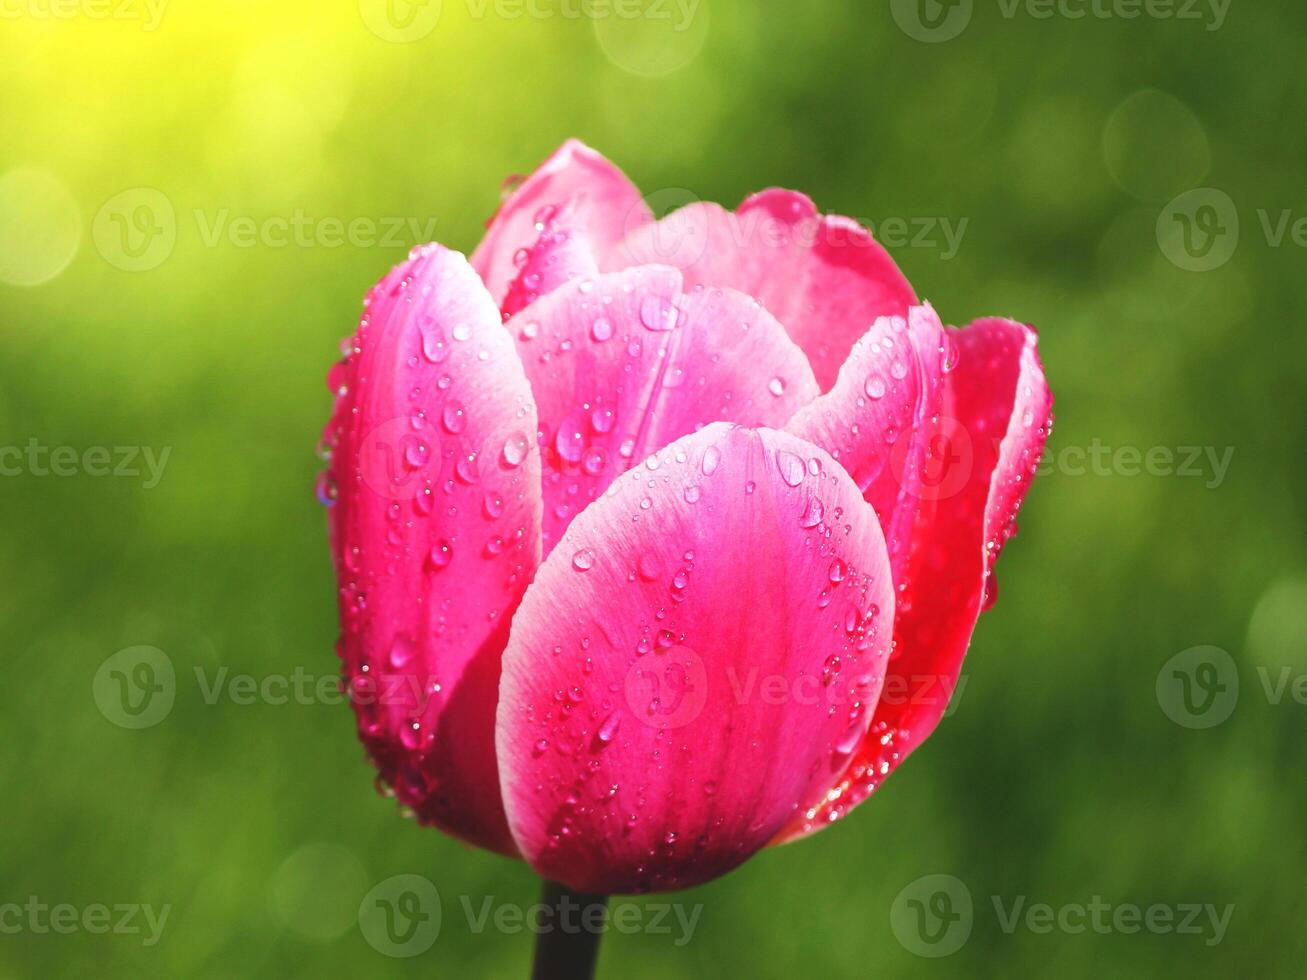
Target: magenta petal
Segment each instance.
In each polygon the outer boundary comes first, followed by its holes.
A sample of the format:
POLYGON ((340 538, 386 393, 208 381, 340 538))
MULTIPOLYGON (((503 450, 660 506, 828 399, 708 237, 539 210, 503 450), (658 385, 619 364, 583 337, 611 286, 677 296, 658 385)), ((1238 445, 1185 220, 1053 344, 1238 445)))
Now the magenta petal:
POLYGON ((632 892, 686 887, 727 872, 769 842, 794 814, 822 800, 866 730, 884 670, 894 606, 887 557, 875 516, 843 469, 823 451, 788 434, 716 424, 676 442, 615 482, 604 497, 579 515, 541 567, 517 614, 505 658, 496 735, 509 825, 524 857, 543 875, 587 892, 632 892))
POLYGON ((700 284, 732 287, 759 299, 784 326, 807 355, 823 391, 835 383, 839 368, 855 341, 878 316, 904 316, 916 299, 911 286, 871 233, 849 218, 819 214, 810 199, 794 191, 771 189, 749 197, 734 214, 714 204, 696 203, 634 230, 599 263, 604 270, 649 263, 664 263, 683 269, 688 287, 700 284))
POLYGON ((539 409, 543 445, 546 555, 574 515, 604 490, 614 478, 669 442, 716 420, 778 428, 818 393, 809 364, 778 322, 749 297, 731 290, 701 289, 683 294, 680 272, 668 267, 648 266, 566 284, 518 314, 506 326, 515 339, 539 409))
POLYGON ((589 243, 595 254, 604 254, 622 238, 627 229, 642 225, 653 217, 636 188, 614 164, 575 139, 567 141, 509 196, 489 222, 487 232, 470 259, 495 301, 501 304, 519 271, 514 258, 520 249, 530 248, 560 210, 569 209, 572 229, 589 243))
POLYGON ((511 617, 540 559, 540 458, 535 445, 536 412, 525 375, 488 293, 462 256, 433 245, 416 251, 374 288, 345 362, 332 371, 331 384, 339 393, 326 441, 332 454, 326 496, 336 498, 329 512, 339 585, 342 629, 340 648, 364 744, 399 799, 423 819, 478 845, 513 853, 499 794, 493 735, 500 659, 511 617))
POLYGON ((947 490, 950 476, 955 483, 961 474, 942 471, 932 452, 945 375, 954 352, 935 311, 930 306, 912 307, 907 317, 880 318, 855 345, 833 388, 797 413, 786 430, 827 450, 846 468, 878 515, 886 540, 896 583, 902 581, 919 500, 947 490))
POLYGON ((1002 547, 1015 531, 1014 518, 1034 475, 1051 426, 1052 399, 1037 352, 1035 332, 1028 327, 1008 320, 986 319, 949 334, 956 347, 957 366, 946 378, 939 422, 932 435, 935 453, 958 471, 953 477, 945 467, 931 492, 922 494, 894 626, 895 650, 886 677, 886 693, 878 705, 867 740, 826 802, 787 829, 786 837, 802 836, 841 816, 872 792, 936 727, 952 696, 971 636, 991 585, 992 568, 1002 547))

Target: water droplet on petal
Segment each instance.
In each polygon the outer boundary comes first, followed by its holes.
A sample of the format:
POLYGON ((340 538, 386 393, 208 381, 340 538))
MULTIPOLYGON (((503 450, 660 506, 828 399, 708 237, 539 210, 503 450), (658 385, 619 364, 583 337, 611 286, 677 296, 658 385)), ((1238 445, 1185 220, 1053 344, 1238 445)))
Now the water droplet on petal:
POLYGON ((606 745, 612 741, 620 727, 622 716, 619 711, 614 711, 602 722, 596 734, 598 741, 602 744, 606 745))
POLYGON ((591 425, 597 433, 603 434, 611 431, 615 423, 615 416, 611 408, 601 407, 595 407, 591 414, 591 425))
POLYGON ((824 513, 824 506, 819 498, 813 496, 809 500, 800 520, 801 527, 809 529, 818 526, 822 521, 824 513))
POLYGON ((324 470, 318 475, 315 485, 315 494, 319 502, 324 506, 330 507, 334 505, 337 498, 337 487, 334 476, 329 470, 324 470))
POLYGON ((803 480, 805 472, 805 467, 803 462, 797 455, 781 449, 776 455, 777 465, 783 480, 789 487, 798 487, 803 480))
POLYGON ((715 446, 709 446, 705 452, 701 462, 701 470, 705 476, 711 476, 717 468, 721 459, 721 451, 715 446))
POLYGON ((778 397, 784 394, 786 386, 784 380, 778 377, 773 377, 768 385, 768 389, 771 394, 778 397))
POLYGON ((529 445, 526 435, 519 432, 509 436, 504 445, 502 453, 504 462, 509 468, 514 468, 520 465, 527 456, 529 445))
POLYGON ((445 404, 442 413, 442 422, 447 431, 453 434, 461 433, 466 425, 466 415, 463 405, 455 400, 451 400, 445 404))
POLYGON ((578 571, 585 572, 592 568, 595 560, 595 554, 593 550, 589 549, 579 549, 573 556, 572 563, 574 568, 578 571))
POLYGON ((416 647, 412 637, 406 633, 400 632, 394 638, 388 656, 391 668, 400 669, 407 665, 413 658, 416 647))
POLYGON ((581 461, 585 448, 585 435, 581 419, 577 416, 570 416, 561 423, 556 435, 555 440, 555 447, 558 453, 564 460, 574 463, 581 461))
POLYGON ((428 557, 429 565, 437 570, 447 567, 452 559, 452 545, 447 541, 442 539, 431 547, 428 557))

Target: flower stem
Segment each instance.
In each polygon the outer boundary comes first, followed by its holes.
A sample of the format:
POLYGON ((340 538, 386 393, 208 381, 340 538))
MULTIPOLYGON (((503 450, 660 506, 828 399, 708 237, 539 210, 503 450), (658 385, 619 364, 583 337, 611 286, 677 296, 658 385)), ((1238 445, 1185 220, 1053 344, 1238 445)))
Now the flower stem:
POLYGON ((545 879, 540 902, 549 910, 542 929, 537 934, 532 980, 589 980, 593 979, 600 938, 607 925, 607 896, 575 892, 564 885, 545 879))

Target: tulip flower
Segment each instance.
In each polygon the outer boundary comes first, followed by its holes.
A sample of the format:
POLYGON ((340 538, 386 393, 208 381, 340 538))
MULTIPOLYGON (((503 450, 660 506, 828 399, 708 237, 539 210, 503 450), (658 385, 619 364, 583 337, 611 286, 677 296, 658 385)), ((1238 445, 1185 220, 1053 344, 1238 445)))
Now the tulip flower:
POLYGON ((735 212, 697 202, 656 221, 634 186, 602 156, 572 140, 508 195, 470 259, 436 244, 419 247, 369 293, 358 329, 328 379, 337 402, 323 442, 331 462, 321 481, 339 586, 341 659, 361 738, 385 785, 422 822, 489 850, 523 859, 548 880, 587 895, 681 889, 727 873, 764 847, 799 839, 849 814, 929 735, 943 715, 979 614, 994 597, 993 566, 1014 525, 1051 425, 1051 402, 1031 327, 1000 318, 947 329, 868 232, 847 218, 821 215, 806 195, 774 188, 750 197, 735 212))

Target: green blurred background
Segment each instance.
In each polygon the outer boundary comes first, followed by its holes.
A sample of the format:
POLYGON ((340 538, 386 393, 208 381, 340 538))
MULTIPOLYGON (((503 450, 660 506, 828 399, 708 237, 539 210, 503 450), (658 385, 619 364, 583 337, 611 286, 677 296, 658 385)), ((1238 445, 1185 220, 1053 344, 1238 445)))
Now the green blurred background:
POLYGON ((916 287, 951 323, 996 313, 1035 322, 1058 405, 1052 453, 999 567, 1000 602, 979 624, 956 711, 880 793, 841 824, 801 844, 766 852, 727 877, 676 899, 704 907, 690 942, 659 934, 609 935, 599 964, 603 977, 830 975, 888 977, 1300 976, 1306 951, 1301 880, 1307 868, 1307 708, 1292 687, 1307 671, 1304 250, 1291 229, 1306 215, 1307 80, 1300 63, 1307 10, 1289 2, 1169 8, 1194 17, 1072 17, 1042 5, 815 2, 767 10, 746 0, 701 0, 690 17, 587 20, 561 0, 534 9, 451 0, 386 25, 384 3, 231 0, 111 0, 5 0, 0 34, 0 446, 171 448, 161 477, 44 476, 25 465, 0 479, 0 615, 8 691, 0 718, 0 903, 171 905, 161 937, 0 931, 0 978, 525 976, 532 937, 469 927, 457 897, 517 906, 536 900, 528 869, 415 826, 375 793, 344 705, 209 702, 197 678, 334 674, 335 602, 312 451, 330 403, 322 381, 369 285, 423 236, 470 252, 508 174, 526 171, 572 134, 615 159, 647 193, 735 202, 768 184, 802 188, 823 208, 873 222, 916 287), (1004 930, 992 896, 1003 904, 1233 904, 1225 936, 1004 930), (444 896, 443 931, 420 960, 390 959, 365 942, 355 913, 370 887, 403 872, 429 877, 444 896), (178 676, 172 712, 144 730, 122 728, 98 709, 92 688, 106 657, 139 644, 165 651, 178 676), (953 875, 975 900, 971 937, 952 955, 923 959, 891 926, 905 889, 928 873, 953 875), (1157 688, 1171 658, 1199 644, 1228 650, 1221 718, 1187 718, 1157 688), (1227 471, 1134 473, 1128 452, 1081 473, 1074 452, 1131 450, 1234 447, 1227 471), (1190 216, 1220 240, 1189 271, 1167 202, 1202 186, 1190 216), (333 221, 406 222, 390 241, 337 244, 333 221), (311 218, 307 244, 281 244, 275 219, 311 218), (125 230, 164 229, 141 254, 121 248, 125 230), (954 17, 923 42, 921 14, 954 17))

